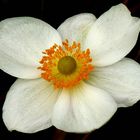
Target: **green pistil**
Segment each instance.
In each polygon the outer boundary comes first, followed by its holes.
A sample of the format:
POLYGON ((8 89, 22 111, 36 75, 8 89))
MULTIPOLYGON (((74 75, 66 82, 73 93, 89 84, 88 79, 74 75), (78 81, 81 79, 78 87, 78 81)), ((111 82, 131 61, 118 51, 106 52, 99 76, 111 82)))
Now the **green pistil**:
POLYGON ((61 58, 58 63, 58 68, 59 72, 65 75, 67 75, 71 74, 75 71, 76 67, 76 62, 74 58, 70 56, 66 56, 62 58, 61 58))

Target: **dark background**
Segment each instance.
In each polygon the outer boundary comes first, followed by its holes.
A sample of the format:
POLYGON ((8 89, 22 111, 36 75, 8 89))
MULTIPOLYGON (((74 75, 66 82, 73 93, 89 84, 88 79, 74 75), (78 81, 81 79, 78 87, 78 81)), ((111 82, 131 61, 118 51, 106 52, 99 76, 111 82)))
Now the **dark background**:
MULTIPOLYGON (((0 20, 2 20, 10 17, 23 16, 30 16, 38 18, 43 20, 50 24, 56 28, 67 18, 76 14, 86 12, 93 13, 97 17, 98 17, 112 6, 117 4, 121 2, 125 3, 132 13, 133 17, 134 16, 140 17, 140 0, 78 0, 66 0, 62 2, 61 0, 22 0, 0 0, 0 20)), ((2 120, 2 114, 0 117, 0 140, 11 139, 34 139, 34 138, 42 140, 42 139, 51 140, 97 140, 118 139, 120 140, 131 136, 133 140, 140 140, 140 101, 138 103, 128 108, 119 108, 116 113, 108 123, 99 129, 91 133, 87 134, 80 134, 66 133, 58 130, 54 127, 44 130, 34 134, 26 134, 14 131, 10 133, 5 126, 2 120)), ((5 98, 7 92, 9 88, 16 79, 13 77, 1 71, 0 72, 0 110, 2 113, 2 108, 5 98)), ((140 63, 140 37, 135 47, 128 56, 133 59, 140 63)))

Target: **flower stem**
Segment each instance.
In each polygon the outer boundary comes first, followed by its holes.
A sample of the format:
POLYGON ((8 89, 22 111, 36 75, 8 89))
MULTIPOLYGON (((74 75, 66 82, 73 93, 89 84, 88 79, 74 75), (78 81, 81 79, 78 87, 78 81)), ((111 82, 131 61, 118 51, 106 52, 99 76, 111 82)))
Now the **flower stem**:
POLYGON ((122 3, 126 5, 127 6, 128 5, 128 1, 130 0, 122 0, 122 3))
POLYGON ((80 140, 88 140, 90 133, 86 134, 85 134, 83 138, 80 140))
POLYGON ((54 131, 54 135, 52 139, 53 140, 65 140, 66 135, 67 133, 57 129, 54 131))

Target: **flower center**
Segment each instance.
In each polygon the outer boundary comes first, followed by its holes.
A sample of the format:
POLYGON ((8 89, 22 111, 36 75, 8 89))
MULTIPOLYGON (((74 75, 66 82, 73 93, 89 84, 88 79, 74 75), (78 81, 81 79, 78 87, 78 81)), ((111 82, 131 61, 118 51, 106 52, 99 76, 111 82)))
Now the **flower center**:
POLYGON ((58 69, 60 73, 67 75, 71 74, 75 71, 76 67, 76 62, 74 58, 70 56, 66 56, 64 57, 63 57, 59 60, 58 65, 58 69))
POLYGON ((72 42, 74 43, 70 46, 68 42, 68 40, 67 40, 62 43, 62 46, 55 44, 49 49, 48 49, 43 52, 44 56, 42 58, 40 62, 41 66, 37 68, 43 71, 42 72, 41 77, 44 79, 53 83, 55 88, 70 88, 78 84, 81 80, 85 80, 88 79, 89 72, 90 73, 93 69, 92 63, 91 65, 92 60, 90 56, 90 50, 88 49, 84 51, 81 50, 81 48, 80 43, 72 42))

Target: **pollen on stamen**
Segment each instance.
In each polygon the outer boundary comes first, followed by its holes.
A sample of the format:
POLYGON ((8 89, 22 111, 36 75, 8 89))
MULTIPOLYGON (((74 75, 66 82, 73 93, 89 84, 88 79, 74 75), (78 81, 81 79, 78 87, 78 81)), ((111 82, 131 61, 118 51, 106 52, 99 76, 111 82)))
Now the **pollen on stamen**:
POLYGON ((79 42, 77 43, 74 41, 70 46, 68 40, 64 40, 66 41, 62 42, 62 46, 55 44, 49 49, 46 50, 42 52, 43 54, 43 56, 41 60, 39 61, 41 65, 41 66, 37 68, 43 71, 42 72, 41 77, 44 79, 53 83, 55 88, 70 88, 76 85, 82 80, 87 80, 88 78, 89 73, 93 70, 94 66, 90 63, 92 62, 92 58, 90 56, 90 50, 88 49, 84 51, 81 50, 81 46, 79 42))

